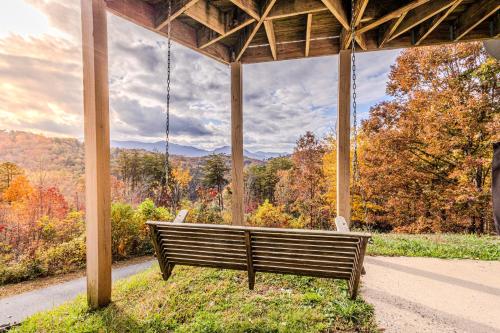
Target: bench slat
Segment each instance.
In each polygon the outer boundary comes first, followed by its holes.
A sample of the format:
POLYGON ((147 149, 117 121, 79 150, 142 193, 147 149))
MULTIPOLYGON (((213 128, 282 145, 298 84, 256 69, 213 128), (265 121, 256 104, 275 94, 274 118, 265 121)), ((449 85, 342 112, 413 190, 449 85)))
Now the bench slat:
POLYGON ((203 260, 179 259, 177 259, 170 261, 174 264, 180 265, 195 266, 204 267, 221 268, 225 268, 239 270, 246 270, 246 265, 237 264, 230 262, 203 260))
POLYGON ((168 243, 168 244, 173 246, 178 245, 182 245, 191 246, 193 247, 200 246, 208 248, 213 247, 221 247, 231 249, 238 249, 245 250, 245 248, 244 244, 235 244, 216 242, 202 241, 196 242, 198 241, 176 240, 170 240, 169 238, 167 242, 165 239, 166 238, 162 238, 163 245, 168 243))
POLYGON ((237 255, 245 256, 246 252, 242 249, 229 249, 226 247, 207 247, 195 246, 195 247, 187 245, 180 245, 176 244, 174 245, 166 243, 163 247, 169 251, 186 252, 196 252, 196 253, 200 252, 223 253, 227 253, 237 255))
POLYGON ((290 274, 307 276, 320 277, 332 278, 349 279, 352 275, 350 273, 340 272, 335 272, 315 270, 305 269, 299 269, 291 267, 280 266, 264 265, 258 265, 260 266, 255 265, 255 271, 261 272, 278 273, 290 274))
POLYGON ((235 258, 227 256, 207 255, 196 255, 178 254, 174 254, 168 253, 167 255, 167 259, 172 261, 188 259, 190 260, 211 261, 216 261, 232 263, 239 264, 246 264, 246 258, 235 258))
POLYGON ((337 240, 333 239, 329 241, 319 240, 314 240, 294 238, 281 238, 275 237, 277 238, 265 237, 256 237, 252 236, 252 241, 259 242, 276 243, 274 242, 281 243, 285 243, 292 244, 296 243, 303 244, 307 244, 319 246, 330 246, 334 244, 338 246, 349 247, 356 247, 359 242, 359 239, 355 242, 346 241, 342 240, 337 240))
POLYGON ((252 237, 259 238, 287 239, 296 239, 314 241, 325 241, 329 242, 333 241, 355 243, 359 243, 359 237, 354 237, 342 235, 314 235, 291 233, 282 233, 278 232, 272 233, 256 232, 252 233, 252 237))
POLYGON ((336 251, 307 250, 302 249, 299 251, 290 247, 286 248, 277 248, 258 246, 254 246, 254 253, 257 255, 262 255, 271 254, 275 256, 281 256, 286 257, 290 256, 297 257, 309 257, 313 258, 316 257, 321 258, 328 257, 342 259, 346 260, 347 257, 350 261, 354 261, 352 255, 353 251, 348 251, 344 252, 342 248, 336 251))
POLYGON ((282 257, 284 256, 275 256, 271 254, 262 255, 254 254, 254 260, 257 261, 262 260, 269 261, 273 261, 287 263, 292 263, 305 264, 319 266, 335 266, 352 267, 355 261, 341 261, 343 259, 346 260, 346 258, 340 258, 341 260, 335 259, 326 258, 322 258, 321 260, 309 258, 298 258, 294 256, 282 257))
POLYGON ((348 273, 351 273, 353 269, 353 265, 338 263, 337 265, 333 264, 334 263, 321 265, 309 262, 305 262, 301 263, 297 262, 282 261, 270 260, 258 259, 254 259, 254 264, 256 267, 269 265, 279 267, 291 267, 300 269, 304 268, 312 270, 333 271, 340 271, 348 273))
POLYGON ((226 243, 241 244, 242 240, 244 239, 243 236, 239 237, 228 236, 222 235, 181 235, 171 234, 167 231, 160 231, 160 235, 163 237, 167 237, 172 240, 184 240, 203 241, 207 240, 212 241, 222 242, 226 243))
POLYGON ((277 242, 267 242, 256 240, 252 242, 254 243, 256 248, 258 247, 264 247, 287 248, 292 248, 296 251, 301 250, 309 250, 333 252, 342 251, 340 252, 352 253, 356 251, 356 246, 342 246, 340 250, 338 246, 318 245, 320 244, 310 243, 305 244, 300 242, 290 243, 284 243, 276 241, 277 242))
POLYGON ((184 235, 182 236, 191 235, 197 235, 218 236, 218 235, 232 237, 237 237, 241 238, 244 237, 244 232, 224 232, 224 230, 207 231, 203 230, 188 230, 190 229, 184 230, 180 229, 164 228, 157 229, 161 232, 166 232, 173 235, 184 235))
POLYGON ((172 256, 178 254, 183 255, 181 254, 192 255, 201 255, 222 256, 226 256, 229 258, 246 258, 246 257, 245 253, 240 252, 222 251, 209 251, 211 250, 202 251, 198 249, 182 249, 172 248, 166 247, 166 250, 169 256, 172 255, 172 256))

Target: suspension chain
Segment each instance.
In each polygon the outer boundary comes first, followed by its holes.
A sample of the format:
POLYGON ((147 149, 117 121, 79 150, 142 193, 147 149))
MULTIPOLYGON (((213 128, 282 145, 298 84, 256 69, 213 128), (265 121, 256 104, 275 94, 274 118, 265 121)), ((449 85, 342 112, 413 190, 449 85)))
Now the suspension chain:
POLYGON ((356 73, 356 41, 355 43, 356 35, 356 29, 354 17, 355 9, 355 0, 351 0, 352 11, 351 28, 351 49, 352 71, 352 101, 353 123, 353 137, 354 141, 353 154, 353 179, 356 186, 359 181, 360 176, 359 171, 358 148, 358 144, 357 139, 358 139, 357 116, 357 99, 356 88, 357 90, 356 81, 357 78, 356 73))
POLYGON ((170 97, 171 75, 171 19, 170 21, 172 8, 171 4, 172 0, 168 0, 168 11, 167 18, 168 22, 167 27, 167 65, 166 98, 166 109, 165 132, 165 180, 166 190, 168 190, 169 181, 170 173, 169 148, 170 121, 170 97))

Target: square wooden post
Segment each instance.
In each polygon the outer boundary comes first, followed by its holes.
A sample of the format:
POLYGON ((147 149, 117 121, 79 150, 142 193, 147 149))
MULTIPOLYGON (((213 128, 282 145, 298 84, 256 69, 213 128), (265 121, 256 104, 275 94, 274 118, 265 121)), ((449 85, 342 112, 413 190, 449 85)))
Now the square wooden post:
POLYGON ((349 225, 350 223, 351 212, 350 201, 350 118, 351 84, 351 50, 341 50, 338 56, 339 60, 338 83, 339 81, 338 92, 337 123, 337 171, 336 192, 337 196, 336 200, 337 216, 343 216, 349 225))
POLYGON ((110 149, 109 116, 108 67, 106 4, 104 0, 81 0, 83 55, 84 120, 85 168, 86 213, 87 253, 87 298, 90 307, 95 308, 106 306, 111 300, 111 232, 110 209, 111 204, 110 187, 110 149))
POLYGON ((244 188, 243 167, 244 163, 243 148, 243 106, 242 67, 241 63, 235 62, 230 64, 231 72, 231 130, 232 174, 232 225, 244 225, 244 188))

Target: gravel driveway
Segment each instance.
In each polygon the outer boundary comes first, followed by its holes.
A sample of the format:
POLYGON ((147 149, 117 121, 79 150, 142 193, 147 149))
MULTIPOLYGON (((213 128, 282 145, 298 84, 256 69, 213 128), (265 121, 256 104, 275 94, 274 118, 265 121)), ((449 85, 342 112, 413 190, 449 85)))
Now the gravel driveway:
POLYGON ((390 257, 365 257, 367 275, 362 278, 363 283, 362 294, 364 299, 375 306, 376 317, 380 327, 386 332, 423 333, 428 332, 437 333, 445 332, 500 333, 500 261, 448 260, 429 258, 390 257))

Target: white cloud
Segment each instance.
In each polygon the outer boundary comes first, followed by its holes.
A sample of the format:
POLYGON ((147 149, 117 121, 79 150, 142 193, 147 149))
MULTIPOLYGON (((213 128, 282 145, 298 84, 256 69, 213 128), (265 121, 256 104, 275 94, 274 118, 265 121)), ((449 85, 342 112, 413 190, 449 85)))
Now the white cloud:
MULTIPOLYGON (((0 97, 0 128, 25 129, 57 135, 82 136, 81 30, 80 25, 79 0, 28 0, 37 11, 45 15, 48 27, 43 34, 29 36, 0 34, 0 86, 4 92, 0 97)), ((251 150, 290 151, 298 137, 309 129, 321 135, 334 126, 337 97, 337 57, 315 58, 244 66, 244 128, 246 148, 251 150)), ((109 14, 109 52, 111 127, 113 139, 154 141, 163 138, 166 67, 166 39, 109 14)), ((230 144, 230 103, 229 68, 179 45, 173 44, 172 97, 172 142, 210 148, 230 144)), ((384 98, 387 73, 397 54, 395 50, 358 55, 358 96, 360 104, 368 105, 384 98)))

